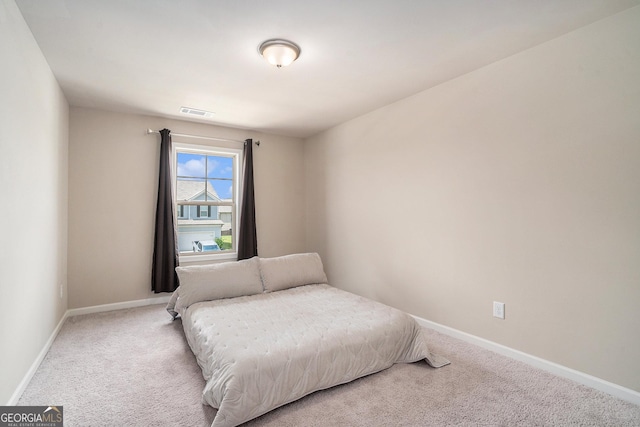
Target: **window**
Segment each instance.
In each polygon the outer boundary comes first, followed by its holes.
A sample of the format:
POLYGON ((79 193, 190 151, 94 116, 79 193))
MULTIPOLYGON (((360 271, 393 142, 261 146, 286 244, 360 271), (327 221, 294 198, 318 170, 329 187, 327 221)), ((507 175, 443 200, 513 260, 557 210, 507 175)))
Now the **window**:
POLYGON ((200 218, 208 218, 210 215, 210 210, 211 206, 202 205, 198 205, 197 208, 197 217, 200 218))
POLYGON ((222 258, 232 258, 236 256, 237 227, 239 211, 237 204, 239 197, 239 166, 241 162, 242 150, 219 147, 192 145, 174 143, 174 166, 178 246, 180 257, 191 257, 195 260, 222 258))

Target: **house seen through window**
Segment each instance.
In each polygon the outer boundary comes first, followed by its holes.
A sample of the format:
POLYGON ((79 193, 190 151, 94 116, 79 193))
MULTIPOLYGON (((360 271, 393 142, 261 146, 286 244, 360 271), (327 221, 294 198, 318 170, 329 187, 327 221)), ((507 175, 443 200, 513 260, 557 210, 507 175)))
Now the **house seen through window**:
POLYGON ((236 150, 175 144, 175 186, 178 247, 180 255, 190 256, 195 254, 216 256, 233 254, 236 250, 236 238, 238 179, 238 167, 241 150, 236 150))

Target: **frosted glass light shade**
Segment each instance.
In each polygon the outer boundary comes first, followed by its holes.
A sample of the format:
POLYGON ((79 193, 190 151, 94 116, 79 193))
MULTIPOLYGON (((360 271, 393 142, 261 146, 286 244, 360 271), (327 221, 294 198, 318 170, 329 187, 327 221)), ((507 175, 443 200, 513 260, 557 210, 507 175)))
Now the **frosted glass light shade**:
POLYGON ((278 67, 288 66, 297 59, 300 53, 300 48, 293 43, 285 40, 273 39, 275 40, 268 40, 261 44, 259 50, 261 54, 269 63, 278 67))

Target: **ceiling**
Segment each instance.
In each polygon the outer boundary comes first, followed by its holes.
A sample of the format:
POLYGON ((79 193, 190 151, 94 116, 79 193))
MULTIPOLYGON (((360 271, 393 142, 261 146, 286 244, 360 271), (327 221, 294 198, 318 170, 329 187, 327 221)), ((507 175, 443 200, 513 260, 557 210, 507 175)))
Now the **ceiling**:
POLYGON ((195 121, 304 138, 360 115, 469 72, 639 4, 639 0, 270 0, 15 0, 65 94, 70 105, 191 120, 179 112, 181 106, 216 112, 212 118, 195 121), (301 46, 301 57, 288 68, 279 69, 268 64, 258 53, 258 45, 270 38, 286 38, 301 46))

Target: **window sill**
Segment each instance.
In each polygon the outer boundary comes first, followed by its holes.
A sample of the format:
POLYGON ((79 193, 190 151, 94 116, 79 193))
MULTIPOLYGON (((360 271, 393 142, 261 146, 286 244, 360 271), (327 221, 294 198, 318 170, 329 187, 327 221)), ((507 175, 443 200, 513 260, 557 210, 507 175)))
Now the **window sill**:
POLYGON ((210 261, 222 261, 237 260, 237 252, 233 251, 234 252, 229 252, 214 254, 183 254, 179 255, 179 264, 182 265, 193 263, 200 263, 210 261))

